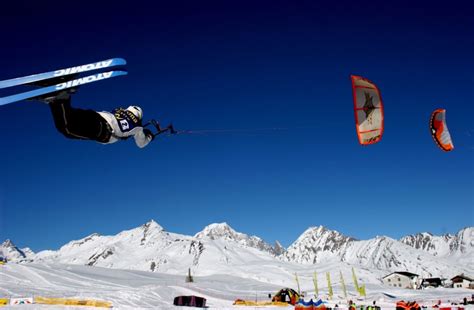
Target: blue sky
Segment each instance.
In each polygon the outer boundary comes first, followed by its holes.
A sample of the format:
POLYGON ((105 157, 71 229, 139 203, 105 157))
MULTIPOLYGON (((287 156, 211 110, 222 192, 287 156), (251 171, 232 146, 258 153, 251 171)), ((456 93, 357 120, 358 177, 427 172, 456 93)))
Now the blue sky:
POLYGON ((0 240, 10 238, 19 246, 35 250, 56 249, 67 242, 93 233, 114 234, 154 219, 168 231, 192 235, 212 222, 227 222, 237 230, 288 246, 309 226, 323 225, 362 240, 383 234, 395 238, 425 230, 436 234, 453 233, 474 223, 474 128, 473 121, 474 22, 466 4, 454 1, 448 6, 393 2, 375 3, 300 1, 211 1, 155 2, 136 1, 123 6, 82 2, 72 10, 63 5, 20 2, 1 12, 2 46, 0 53, 0 80, 116 57, 127 58, 128 76, 81 87, 72 105, 101 111, 138 103, 146 116, 189 130, 233 130, 237 131, 162 137, 144 149, 138 149, 131 140, 110 145, 66 139, 56 131, 47 105, 35 102, 23 102, 0 107, 2 139, 0 193, 0 240), (358 144, 355 128, 350 74, 363 75, 379 85, 385 107, 385 131, 381 143, 364 148, 358 144), (456 150, 445 154, 434 145, 428 129, 429 116, 435 108, 445 108, 456 150), (260 128, 281 128, 266 131, 260 128))

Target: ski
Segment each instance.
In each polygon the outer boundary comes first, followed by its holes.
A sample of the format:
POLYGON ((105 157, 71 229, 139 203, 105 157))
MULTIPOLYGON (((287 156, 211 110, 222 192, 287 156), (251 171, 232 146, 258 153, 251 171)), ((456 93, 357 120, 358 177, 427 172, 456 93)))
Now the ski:
POLYGON ((127 71, 109 71, 95 74, 79 78, 72 80, 62 82, 55 85, 39 88, 34 90, 21 93, 0 98, 0 106, 15 102, 33 98, 44 95, 57 92, 62 90, 71 89, 82 85, 107 79, 127 74, 127 71))
POLYGON ((0 81, 0 89, 21 85, 27 84, 39 81, 51 79, 60 77, 65 76, 72 75, 84 72, 98 70, 118 66, 125 65, 127 60, 120 58, 113 58, 111 59, 105 60, 88 64, 76 66, 58 70, 16 78, 0 81))

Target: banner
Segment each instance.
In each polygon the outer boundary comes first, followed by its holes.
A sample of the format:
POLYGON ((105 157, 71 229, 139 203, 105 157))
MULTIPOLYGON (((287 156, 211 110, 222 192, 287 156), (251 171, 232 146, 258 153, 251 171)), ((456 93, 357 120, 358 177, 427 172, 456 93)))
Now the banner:
POLYGON ((20 298, 11 298, 10 301, 10 305, 16 305, 29 304, 33 304, 33 298, 31 297, 22 297, 20 298))
POLYGON ((58 305, 84 306, 111 308, 112 306, 112 302, 83 299, 85 300, 79 299, 55 298, 39 297, 35 297, 35 303, 39 304, 58 305))

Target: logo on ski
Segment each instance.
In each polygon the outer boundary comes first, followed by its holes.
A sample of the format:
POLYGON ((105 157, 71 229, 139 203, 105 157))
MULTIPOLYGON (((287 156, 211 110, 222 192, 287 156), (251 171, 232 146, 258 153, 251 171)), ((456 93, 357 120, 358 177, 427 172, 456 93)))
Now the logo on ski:
POLYGON ((112 77, 113 71, 109 71, 111 72, 100 73, 95 75, 91 75, 86 77, 80 78, 75 80, 62 83, 56 85, 56 90, 62 90, 64 89, 73 87, 92 82, 98 81, 112 77))
POLYGON ((54 71, 54 77, 62 76, 63 75, 67 75, 84 72, 85 71, 89 71, 96 70, 108 67, 112 64, 113 60, 114 59, 111 59, 106 61, 102 61, 95 63, 84 65, 68 68, 54 71))
MULTIPOLYGON (((75 66, 63 69, 60 69, 47 72, 5 80, 0 81, 0 89, 22 85, 34 83, 40 81, 46 81, 50 79, 72 75, 77 75, 86 72, 100 70, 117 66, 122 66, 126 64, 126 60, 122 58, 113 58, 111 59, 103 60, 92 63, 75 66)), ((47 85, 49 84, 47 82, 42 84, 47 85)), ((49 85, 53 85, 58 82, 53 83, 49 85)))
POLYGON ((54 85, 40 88, 30 91, 24 92, 17 94, 4 97, 0 97, 0 106, 15 102, 34 98, 42 96, 48 94, 67 89, 76 87, 80 85, 86 84, 120 76, 126 75, 128 73, 125 71, 110 71, 87 76, 69 81, 54 85))

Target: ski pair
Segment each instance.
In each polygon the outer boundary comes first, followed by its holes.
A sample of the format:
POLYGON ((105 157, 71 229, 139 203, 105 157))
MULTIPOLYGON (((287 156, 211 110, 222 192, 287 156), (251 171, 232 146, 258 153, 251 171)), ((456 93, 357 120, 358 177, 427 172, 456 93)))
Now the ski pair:
POLYGON ((78 77, 79 74, 86 72, 101 70, 117 66, 121 66, 126 64, 125 60, 121 58, 114 58, 97 62, 48 72, 22 77, 0 81, 0 89, 22 85, 45 86, 41 88, 21 93, 0 98, 0 105, 4 105, 15 102, 38 97, 64 90, 72 89, 82 85, 127 74, 126 71, 117 70, 98 73, 82 77, 78 77))

